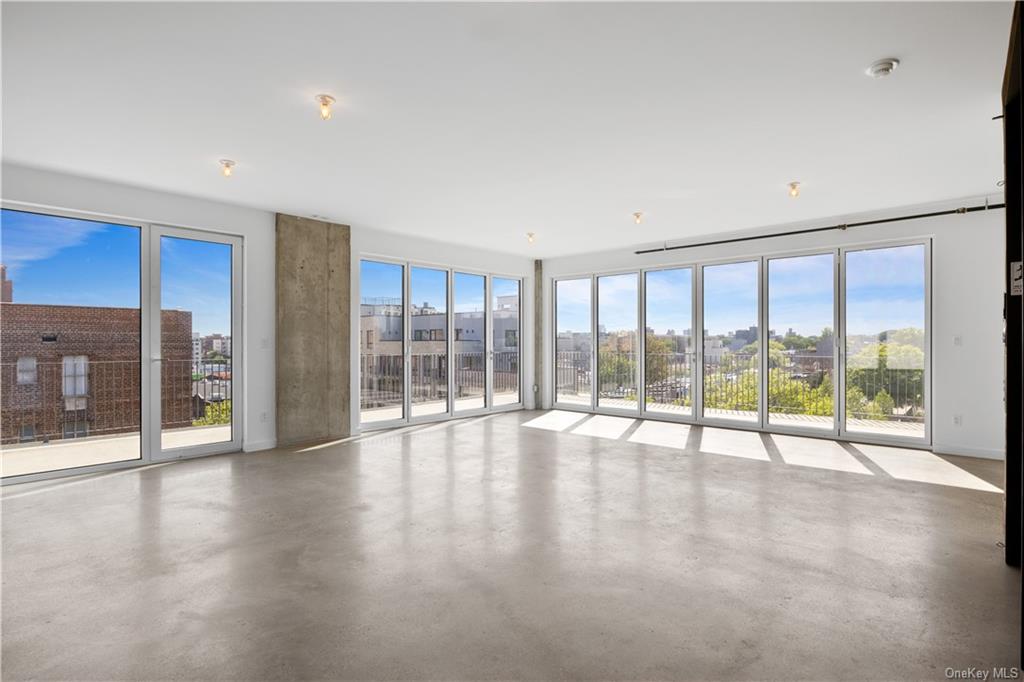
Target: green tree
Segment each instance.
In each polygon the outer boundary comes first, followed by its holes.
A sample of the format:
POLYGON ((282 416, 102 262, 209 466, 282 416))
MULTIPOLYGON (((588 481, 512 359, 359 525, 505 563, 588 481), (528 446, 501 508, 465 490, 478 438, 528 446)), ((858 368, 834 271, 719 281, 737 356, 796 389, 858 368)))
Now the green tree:
POLYGON ((662 382, 669 378, 670 364, 674 358, 675 350, 674 345, 671 340, 648 334, 646 338, 646 355, 645 373, 647 384, 652 384, 662 382))

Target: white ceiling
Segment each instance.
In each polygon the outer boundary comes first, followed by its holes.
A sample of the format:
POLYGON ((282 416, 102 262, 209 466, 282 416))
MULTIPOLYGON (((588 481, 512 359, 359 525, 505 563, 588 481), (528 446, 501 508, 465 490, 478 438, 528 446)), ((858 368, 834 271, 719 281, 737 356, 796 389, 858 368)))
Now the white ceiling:
POLYGON ((258 207, 541 257, 695 236, 994 192, 1001 173, 1000 88, 1012 10, 1011 3, 715 4, 26 4, 2 3, 4 160, 258 207), (872 61, 890 55, 902 59, 902 67, 889 79, 873 80, 862 73, 872 61), (321 122, 312 97, 324 91, 340 99, 333 121, 321 122), (237 159, 235 177, 220 177, 217 159, 237 159), (793 201, 785 193, 790 180, 803 182, 803 196, 793 201), (647 215, 640 227, 630 217, 638 209, 647 215))

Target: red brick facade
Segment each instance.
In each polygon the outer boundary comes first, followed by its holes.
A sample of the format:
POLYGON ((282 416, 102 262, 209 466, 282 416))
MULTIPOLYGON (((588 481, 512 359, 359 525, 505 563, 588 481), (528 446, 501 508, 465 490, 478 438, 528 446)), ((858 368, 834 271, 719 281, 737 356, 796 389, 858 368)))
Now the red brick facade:
MULTIPOLYGON (((69 435, 101 435, 139 431, 141 420, 140 309, 1 303, 0 316, 0 440, 8 444, 30 437, 35 440, 54 440, 69 435), (74 393, 74 379, 65 379, 64 357, 85 356, 84 398, 67 398, 64 384, 70 381, 68 391, 74 393), (28 363, 19 377, 18 358, 35 358, 34 376, 28 363)), ((163 372, 162 393, 164 428, 191 426, 191 311, 166 310, 161 312, 163 372)))

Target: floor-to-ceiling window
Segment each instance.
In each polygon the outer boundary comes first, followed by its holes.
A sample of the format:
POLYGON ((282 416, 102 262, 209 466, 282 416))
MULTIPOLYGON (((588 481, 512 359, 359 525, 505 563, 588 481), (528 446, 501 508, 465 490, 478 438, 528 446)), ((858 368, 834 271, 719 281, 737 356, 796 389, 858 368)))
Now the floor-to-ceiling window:
POLYGON ((492 331, 493 401, 495 406, 516 404, 521 402, 520 390, 521 330, 521 284, 519 280, 493 276, 491 298, 492 331))
POLYGON ((160 236, 161 311, 159 320, 162 350, 160 368, 162 425, 161 450, 232 441, 233 416, 232 281, 232 244, 164 234, 160 236))
POLYGON ((767 408, 768 423, 772 425, 832 431, 835 427, 835 386, 834 365, 836 347, 835 328, 835 254, 829 253, 768 259, 766 263, 767 273, 768 341, 767 408))
POLYGON ((414 266, 410 267, 410 314, 411 382, 410 389, 411 417, 446 413, 448 409, 448 367, 447 336, 448 320, 447 309, 448 287, 448 272, 444 270, 414 266))
POLYGON ((365 259, 360 261, 361 312, 360 333, 360 424, 378 428, 403 422, 433 420, 497 408, 512 409, 522 404, 520 368, 522 281, 513 277, 473 273, 433 265, 365 259))
POLYGON ((99 467, 135 460, 152 461, 240 449, 242 432, 235 427, 241 396, 240 342, 241 238, 149 224, 129 225, 4 208, 0 220, 3 261, 0 278, 0 348, 2 411, 2 472, 5 477, 25 476, 82 467, 99 467))
POLYGON ((644 273, 645 315, 645 347, 644 352, 646 411, 651 412, 692 416, 693 404, 694 345, 693 324, 693 268, 678 268, 650 271, 644 273))
POLYGON ((404 419, 405 384, 404 377, 404 265, 362 259, 360 263, 360 418, 362 423, 386 422, 404 419))
POLYGON ((555 304, 556 326, 555 351, 555 403, 591 406, 592 374, 591 370, 593 350, 591 324, 592 320, 591 306, 592 281, 590 277, 581 279, 555 280, 555 304))
POLYGON ((642 399, 641 415, 713 423, 730 422, 740 426, 856 437, 871 442, 927 442, 929 391, 929 242, 896 245, 860 246, 747 258, 740 261, 653 268, 629 274, 610 273, 554 279, 554 403, 569 408, 609 411, 633 410, 642 399), (637 286, 641 281, 643 354, 637 357, 637 286))
MULTIPOLYGON (((0 267, 0 356, 2 360, 2 475, 16 476, 141 458, 142 425, 141 227, 3 209, 0 224, 3 263, 0 267)), ((187 324, 177 340, 187 361, 192 341, 187 324)), ((187 413, 190 401, 186 394, 183 408, 187 413)))
POLYGON ((638 278, 638 273, 622 274, 597 277, 597 406, 602 407, 631 410, 638 410, 638 278))
POLYGON ((482 409, 486 407, 486 356, 485 352, 486 326, 486 278, 482 275, 454 272, 454 408, 456 412, 482 409))
POLYGON ((903 246, 846 251, 845 256, 845 427, 847 433, 918 438, 926 437, 927 321, 927 248, 923 243, 903 246))
POLYGON ((708 418, 757 423, 759 419, 759 282, 759 261, 740 262, 703 267, 703 415, 708 418))

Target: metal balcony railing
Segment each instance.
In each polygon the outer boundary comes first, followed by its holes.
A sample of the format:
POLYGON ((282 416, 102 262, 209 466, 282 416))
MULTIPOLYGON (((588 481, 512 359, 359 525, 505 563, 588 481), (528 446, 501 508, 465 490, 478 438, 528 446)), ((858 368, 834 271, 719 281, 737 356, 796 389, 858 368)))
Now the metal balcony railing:
MULTIPOLYGON (((834 416, 834 362, 832 357, 811 352, 772 352, 768 355, 767 402, 769 416, 834 416)), ((853 368, 846 370, 847 419, 879 422, 924 424, 924 369, 853 368)), ((760 360, 758 354, 724 352, 705 355, 703 366, 704 410, 757 415, 760 386, 760 360)), ((695 365, 693 352, 678 353, 648 353, 645 360, 646 400, 649 406, 692 407, 695 365)), ((598 349, 597 397, 636 400, 635 382, 637 353, 598 349)), ((560 400, 580 399, 589 403, 594 375, 591 368, 592 354, 586 351, 557 351, 555 358, 556 391, 560 400)))
MULTIPOLYGON (((142 406, 141 364, 139 360, 102 360, 86 359, 85 363, 37 362, 33 373, 24 369, 20 378, 16 363, 3 363, 0 367, 0 437, 5 444, 140 432, 142 406)), ((210 424, 228 424, 231 420, 231 360, 215 361, 161 360, 161 425, 164 430, 210 424)))
MULTIPOLYGON (((363 410, 403 405, 404 397, 404 357, 400 354, 381 354, 363 353, 360 357, 360 405, 363 410)), ((410 400, 414 403, 447 400, 449 363, 447 353, 418 353, 414 351, 410 354, 410 400)), ((454 395, 455 399, 485 395, 486 357, 483 351, 455 352, 452 357, 451 369, 453 373, 454 395)), ((492 358, 494 389, 495 394, 514 393, 519 391, 519 351, 496 351, 492 358)))

